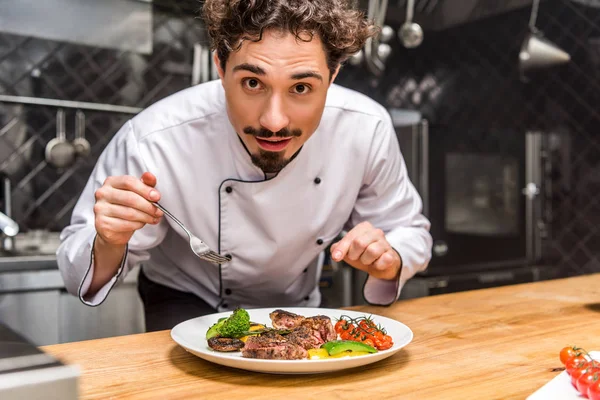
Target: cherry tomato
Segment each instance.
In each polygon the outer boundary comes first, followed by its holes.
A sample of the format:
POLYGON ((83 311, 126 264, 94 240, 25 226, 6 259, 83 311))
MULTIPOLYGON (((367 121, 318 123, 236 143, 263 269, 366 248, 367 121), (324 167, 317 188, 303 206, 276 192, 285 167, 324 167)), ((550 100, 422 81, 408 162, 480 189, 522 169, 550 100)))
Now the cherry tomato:
POLYGON ((363 343, 364 343, 373 347, 375 347, 375 344, 372 339, 368 338, 363 341, 363 343))
POLYGON ((577 368, 572 370, 570 374, 571 380, 572 385, 577 389, 577 382, 579 378, 590 370, 590 369, 589 365, 587 365, 583 368, 577 368))
POLYGON ((580 353, 578 348, 574 346, 569 346, 571 347, 565 347, 560 351, 559 356, 560 360, 564 366, 565 365, 566 365, 569 360, 570 360, 580 353))
POLYGON ((575 369, 583 369, 587 367, 589 363, 589 361, 582 355, 578 355, 580 356, 576 356, 567 362, 566 366, 566 370, 569 375, 571 375, 571 372, 575 369))
POLYGON ((600 379, 600 371, 596 369, 588 369, 588 371, 583 374, 577 379, 576 383, 576 387, 580 394, 587 395, 588 389, 593 383, 600 379))
POLYGON ((587 393, 587 397, 591 400, 600 400, 600 379, 592 383, 588 388, 587 393))

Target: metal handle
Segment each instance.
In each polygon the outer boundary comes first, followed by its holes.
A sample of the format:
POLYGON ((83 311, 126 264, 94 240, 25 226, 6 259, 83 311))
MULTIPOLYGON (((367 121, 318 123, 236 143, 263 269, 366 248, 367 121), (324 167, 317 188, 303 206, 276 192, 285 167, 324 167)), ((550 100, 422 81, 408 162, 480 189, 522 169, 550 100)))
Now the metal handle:
POLYGON ((412 22, 412 21, 414 14, 414 0, 408 0, 407 3, 406 17, 406 21, 407 23, 412 22))
POLYGON ((109 112, 129 114, 136 114, 142 111, 142 108, 105 104, 86 102, 62 100, 43 98, 37 98, 31 97, 6 95, 0 94, 0 102, 4 102, 18 104, 35 105, 39 105, 64 108, 68 108, 83 109, 95 111, 109 112))
POLYGON ((78 138, 84 138, 85 136, 85 114, 80 110, 79 109, 76 113, 76 128, 75 137, 78 138))
MULTIPOLYGON (((0 211, 0 229, 6 236, 12 237, 18 234, 19 230, 19 226, 12 218, 12 205, 11 186, 10 181, 7 177, 3 177, 3 189, 5 214, 0 211)), ((7 250, 12 250, 10 249, 4 249, 7 250)))
POLYGON ((421 122, 421 154, 420 158, 421 168, 420 178, 421 194, 423 205, 423 212, 427 217, 429 214, 429 138, 428 121, 424 118, 421 122))
POLYGON ((63 109, 59 109, 56 116, 57 138, 61 140, 65 140, 66 138, 65 125, 65 114, 63 109))
POLYGON ((537 31, 536 24, 539 6, 539 0, 533 0, 532 10, 529 23, 529 27, 532 32, 536 32, 537 31))
POLYGON ((151 202, 151 203, 162 211, 169 217, 179 225, 188 235, 193 236, 189 230, 172 214, 166 209, 157 202, 151 202))
POLYGON ((528 260, 533 263, 541 258, 541 249, 542 245, 539 224, 542 215, 541 204, 541 200, 538 196, 542 180, 541 162, 542 136, 541 132, 528 132, 526 135, 526 186, 522 192, 528 198, 525 205, 526 229, 526 251, 528 260))

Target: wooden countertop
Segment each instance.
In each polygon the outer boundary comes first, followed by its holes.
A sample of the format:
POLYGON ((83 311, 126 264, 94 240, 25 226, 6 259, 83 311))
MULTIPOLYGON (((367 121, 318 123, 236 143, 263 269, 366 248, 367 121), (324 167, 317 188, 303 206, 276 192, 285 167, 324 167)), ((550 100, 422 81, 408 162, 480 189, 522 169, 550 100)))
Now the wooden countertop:
POLYGON ((210 398, 245 399, 265 398, 306 399, 342 399, 371 397, 378 399, 524 399, 557 375, 561 366, 558 355, 561 348, 570 344, 576 344, 589 350, 600 350, 600 274, 579 277, 405 300, 388 307, 360 306, 353 309, 377 314, 400 320, 414 331, 414 340, 394 356, 366 367, 320 375, 270 375, 231 369, 210 363, 188 353, 172 341, 168 331, 46 346, 42 349, 68 363, 77 364, 82 368, 81 399, 205 399, 210 398))

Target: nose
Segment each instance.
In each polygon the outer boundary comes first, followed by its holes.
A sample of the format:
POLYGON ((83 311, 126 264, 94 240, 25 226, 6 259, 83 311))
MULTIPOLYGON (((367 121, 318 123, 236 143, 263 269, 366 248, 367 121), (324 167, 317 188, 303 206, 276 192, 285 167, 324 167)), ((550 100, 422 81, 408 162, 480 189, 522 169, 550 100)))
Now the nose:
POLYGON ((270 97, 266 108, 260 117, 259 122, 262 127, 271 131, 272 132, 277 132, 289 125, 289 121, 282 98, 275 94, 270 97))

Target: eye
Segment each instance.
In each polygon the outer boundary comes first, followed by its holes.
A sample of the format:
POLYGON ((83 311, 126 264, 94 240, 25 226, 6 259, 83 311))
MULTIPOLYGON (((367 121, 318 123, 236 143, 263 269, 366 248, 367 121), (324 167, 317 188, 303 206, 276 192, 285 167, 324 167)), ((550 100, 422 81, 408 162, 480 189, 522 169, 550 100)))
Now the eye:
POLYGON ((310 86, 305 84, 298 84, 294 86, 292 91, 297 94, 306 94, 310 92, 310 86))
POLYGON ((261 86, 261 84, 259 80, 255 78, 245 78, 247 79, 243 79, 242 83, 243 87, 249 90, 253 91, 260 90, 261 86))

